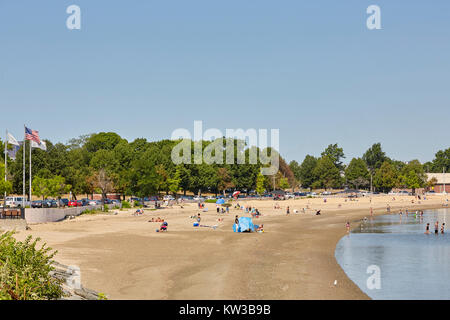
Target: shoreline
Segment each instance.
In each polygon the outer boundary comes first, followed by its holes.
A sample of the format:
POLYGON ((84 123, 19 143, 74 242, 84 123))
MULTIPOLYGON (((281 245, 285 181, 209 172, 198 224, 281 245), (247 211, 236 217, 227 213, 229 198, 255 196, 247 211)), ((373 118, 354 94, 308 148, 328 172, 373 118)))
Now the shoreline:
POLYGON ((31 230, 21 232, 15 236, 21 240, 29 235, 38 236, 59 252, 55 258, 60 263, 80 266, 83 286, 104 293, 111 299, 235 300, 322 299, 344 300, 349 299, 370 299, 347 276, 336 260, 335 255, 336 245, 346 233, 345 222, 350 220, 352 228, 365 217, 370 217, 369 207, 373 206, 374 217, 386 213, 386 203, 390 203, 391 212, 406 208, 416 210, 442 208, 442 198, 434 196, 420 204, 410 202, 414 197, 404 197, 393 202, 386 196, 379 196, 369 203, 369 198, 362 198, 357 201, 348 201, 343 198, 330 198, 325 204, 321 198, 278 201, 268 200, 264 201, 252 200, 241 203, 258 207, 264 216, 253 220, 257 224, 264 223, 265 233, 239 234, 231 232, 235 215, 250 216, 237 209, 232 209, 228 215, 218 215, 215 211, 215 204, 207 204, 208 212, 202 212, 202 224, 219 225, 216 230, 208 228, 193 228, 191 216, 198 213, 196 206, 185 205, 184 209, 177 207, 146 212, 143 216, 132 216, 130 211, 123 211, 116 215, 85 215, 72 220, 30 226, 31 230), (169 232, 160 234, 154 231, 160 224, 148 222, 152 217, 163 217, 169 222, 169 232), (306 213, 295 214, 293 209, 310 208, 306 213), (285 208, 289 204, 292 213, 286 217, 285 208), (315 216, 313 211, 319 208, 323 211, 320 216, 315 216), (272 208, 276 201, 283 209, 272 208), (218 218, 223 218, 224 222, 217 222, 218 218))

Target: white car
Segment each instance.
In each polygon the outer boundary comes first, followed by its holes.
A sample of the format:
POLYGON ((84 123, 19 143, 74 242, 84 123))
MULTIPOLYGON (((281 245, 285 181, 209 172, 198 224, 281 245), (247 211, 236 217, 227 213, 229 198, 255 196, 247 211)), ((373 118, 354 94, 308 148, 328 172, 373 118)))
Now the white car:
POLYGON ((175 198, 171 195, 165 195, 163 198, 164 201, 168 201, 175 200, 175 198))
POLYGON ((286 193, 284 197, 286 198, 284 199, 295 199, 295 195, 291 193, 286 193))
POLYGON ((6 207, 22 207, 23 205, 24 204, 26 206, 30 206, 31 204, 30 202, 25 199, 24 203, 23 202, 23 197, 7 197, 6 200, 6 207))
POLYGON ((322 195, 329 195, 333 194, 329 191, 326 191, 322 192, 322 195))
POLYGON ((200 196, 196 196, 192 199, 195 201, 203 201, 206 199, 200 196))

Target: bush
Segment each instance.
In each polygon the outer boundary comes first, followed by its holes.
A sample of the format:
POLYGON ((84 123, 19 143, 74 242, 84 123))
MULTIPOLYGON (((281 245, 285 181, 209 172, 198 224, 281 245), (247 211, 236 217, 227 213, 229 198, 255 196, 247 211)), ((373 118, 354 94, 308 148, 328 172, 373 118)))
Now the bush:
POLYGON ((130 209, 131 208, 131 204, 127 201, 123 201, 122 204, 122 208, 126 209, 130 209))
POLYGON ((41 238, 36 238, 33 242, 31 235, 23 242, 17 241, 13 236, 14 232, 7 232, 5 233, 0 233, 0 300, 42 300, 57 299, 62 297, 63 293, 60 280, 54 278, 49 274, 54 268, 52 267, 53 259, 57 251, 52 252, 51 248, 47 247, 45 243, 39 248, 36 247, 41 238))
POLYGON ((109 206, 106 204, 104 204, 103 207, 103 211, 105 212, 109 212, 109 206))
POLYGON ((215 199, 208 199, 203 202, 207 203, 216 203, 217 200, 215 199))
POLYGON ((138 201, 134 201, 134 207, 140 207, 140 202, 138 201))

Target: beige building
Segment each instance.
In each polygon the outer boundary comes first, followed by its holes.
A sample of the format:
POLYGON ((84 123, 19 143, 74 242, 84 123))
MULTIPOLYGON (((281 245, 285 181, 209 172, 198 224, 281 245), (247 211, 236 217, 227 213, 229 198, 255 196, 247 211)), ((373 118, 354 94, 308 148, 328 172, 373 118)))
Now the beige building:
POLYGON ((437 182, 435 183, 434 187, 433 187, 429 189, 437 193, 441 193, 445 190, 446 193, 450 193, 450 173, 427 173, 428 178, 428 182, 429 181, 434 178, 435 178, 437 182))

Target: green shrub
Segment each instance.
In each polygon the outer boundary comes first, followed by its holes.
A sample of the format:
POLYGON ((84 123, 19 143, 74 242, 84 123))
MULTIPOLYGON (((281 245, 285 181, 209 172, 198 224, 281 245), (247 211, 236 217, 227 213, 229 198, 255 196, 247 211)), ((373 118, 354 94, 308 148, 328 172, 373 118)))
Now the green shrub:
POLYGON ((208 199, 203 202, 207 203, 216 203, 217 200, 215 199, 208 199))
POLYGON ((105 212, 109 212, 109 206, 106 204, 104 204, 103 207, 103 211, 105 212))
POLYGON ((45 243, 38 249, 37 244, 41 238, 36 238, 33 242, 31 235, 23 242, 17 241, 13 236, 14 232, 0 233, 0 300, 42 300, 57 299, 62 297, 63 293, 60 280, 53 278, 49 273, 54 269, 51 265, 53 262, 52 258, 54 257, 57 251, 53 251, 45 243))
POLYGON ((134 207, 140 207, 140 205, 139 201, 134 201, 134 207))
POLYGON ((122 204, 122 208, 127 209, 131 208, 131 204, 127 201, 123 201, 122 204))

